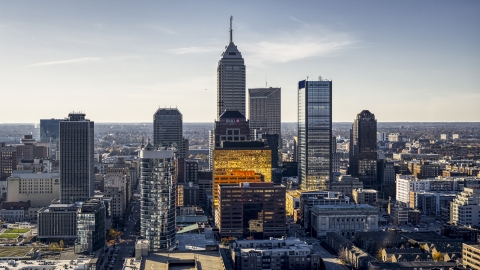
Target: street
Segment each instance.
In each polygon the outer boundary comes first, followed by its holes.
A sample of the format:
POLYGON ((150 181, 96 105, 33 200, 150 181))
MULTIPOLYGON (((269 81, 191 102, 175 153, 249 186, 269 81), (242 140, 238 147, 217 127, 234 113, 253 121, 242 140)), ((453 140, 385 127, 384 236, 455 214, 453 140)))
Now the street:
POLYGON ((139 202, 134 200, 133 203, 132 210, 130 216, 125 225, 125 231, 122 231, 121 241, 115 245, 119 248, 119 252, 113 268, 114 269, 122 269, 123 265, 124 259, 134 255, 132 255, 134 251, 136 238, 136 232, 134 228, 136 223, 139 222, 140 217, 140 213, 139 211, 140 207, 139 202))

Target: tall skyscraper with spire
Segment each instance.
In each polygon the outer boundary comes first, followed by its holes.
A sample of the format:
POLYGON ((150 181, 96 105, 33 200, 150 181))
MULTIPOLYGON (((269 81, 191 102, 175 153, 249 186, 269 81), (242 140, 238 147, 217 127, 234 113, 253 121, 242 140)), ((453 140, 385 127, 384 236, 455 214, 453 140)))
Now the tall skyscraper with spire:
POLYGON ((230 38, 228 46, 226 46, 221 58, 218 63, 217 72, 217 121, 224 111, 237 111, 246 117, 246 69, 242 55, 233 42, 232 17, 230 17, 230 38))

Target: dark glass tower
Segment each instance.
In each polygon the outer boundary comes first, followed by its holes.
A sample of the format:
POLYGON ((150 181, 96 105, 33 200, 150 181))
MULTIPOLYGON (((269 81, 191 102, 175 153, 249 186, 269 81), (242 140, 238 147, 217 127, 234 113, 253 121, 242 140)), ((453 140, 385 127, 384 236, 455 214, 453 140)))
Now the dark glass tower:
POLYGON ((154 134, 153 141, 155 147, 175 147, 177 150, 177 157, 185 157, 185 150, 183 138, 183 117, 180 111, 176 108, 159 108, 155 113, 153 118, 154 128, 154 134))
POLYGON ((237 47, 233 42, 232 17, 230 19, 230 38, 228 46, 226 46, 221 58, 218 63, 217 70, 217 120, 226 111, 238 111, 244 116, 246 116, 246 95, 245 91, 246 87, 246 69, 243 58, 237 47))
POLYGON ((40 140, 43 142, 50 142, 52 138, 54 140, 55 140, 59 138, 59 134, 60 130, 59 126, 62 119, 40 119, 40 140))
POLYGON ((331 171, 332 135, 332 81, 324 80, 320 78, 319 81, 300 81, 298 87, 298 157, 299 179, 301 184, 301 188, 307 190, 326 190, 330 188, 331 171))
POLYGON ((369 188, 378 189, 377 178, 377 140, 376 136, 377 132, 377 122, 374 115, 367 110, 364 110, 358 114, 352 126, 350 138, 349 163, 349 173, 353 176, 358 177, 363 183, 365 188, 369 188))
POLYGON ((61 182, 60 189, 61 203, 65 204, 77 202, 84 202, 88 199, 93 196, 94 186, 94 122, 84 118, 86 114, 80 113, 70 113, 67 119, 60 121, 60 172, 61 182))

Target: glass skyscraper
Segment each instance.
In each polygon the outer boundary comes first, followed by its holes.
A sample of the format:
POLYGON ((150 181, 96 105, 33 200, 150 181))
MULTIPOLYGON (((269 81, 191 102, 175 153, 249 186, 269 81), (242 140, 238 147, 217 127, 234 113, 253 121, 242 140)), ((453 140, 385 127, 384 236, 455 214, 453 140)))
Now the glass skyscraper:
POLYGON ((60 130, 59 126, 62 119, 55 119, 51 118, 53 119, 41 119, 40 122, 40 140, 43 142, 49 142, 52 140, 51 139, 55 140, 59 138, 59 134, 60 130))
POLYGON ((149 241, 150 251, 167 250, 172 249, 175 244, 176 229, 175 212, 176 185, 174 171, 174 151, 170 149, 160 149, 154 148, 149 142, 146 146, 142 148, 139 154, 140 164, 140 194, 141 198, 140 205, 141 236, 149 241))
POLYGON ((299 82, 298 87, 298 159, 299 180, 301 184, 301 188, 307 190, 326 190, 330 188, 331 173, 332 121, 332 81, 324 80, 320 79, 317 81, 310 81, 304 80, 299 82))

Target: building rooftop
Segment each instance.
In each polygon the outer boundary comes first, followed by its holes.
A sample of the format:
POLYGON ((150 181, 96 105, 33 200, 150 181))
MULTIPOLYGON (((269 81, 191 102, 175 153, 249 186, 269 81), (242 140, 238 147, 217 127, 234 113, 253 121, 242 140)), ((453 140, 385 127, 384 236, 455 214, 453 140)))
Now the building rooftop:
POLYGON ((152 253, 147 257, 143 258, 143 265, 146 267, 143 269, 179 269, 181 268, 174 268, 176 263, 181 264, 185 268, 180 269, 200 269, 195 267, 198 263, 201 267, 201 269, 215 270, 225 270, 224 265, 221 257, 218 251, 214 252, 180 252, 158 253, 152 253))
POLYGON ((364 209, 365 210, 379 210, 375 207, 367 204, 341 204, 337 205, 314 205, 313 208, 315 208, 319 210, 336 210, 340 211, 345 210, 356 210, 356 209, 360 210, 364 209))
POLYGON ((237 111, 225 111, 220 115, 220 119, 229 119, 233 118, 238 119, 245 119, 245 117, 241 112, 237 111))

